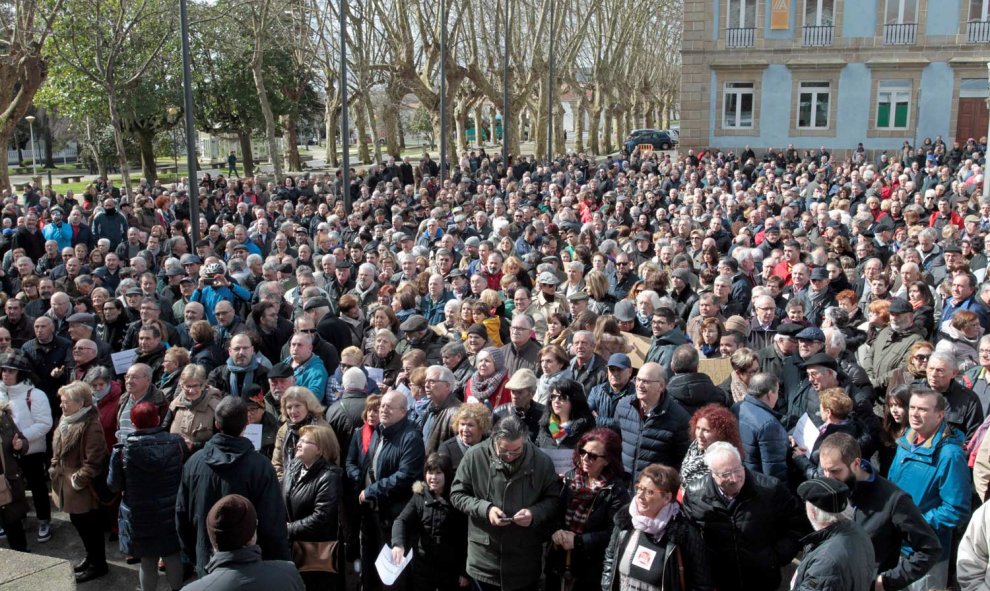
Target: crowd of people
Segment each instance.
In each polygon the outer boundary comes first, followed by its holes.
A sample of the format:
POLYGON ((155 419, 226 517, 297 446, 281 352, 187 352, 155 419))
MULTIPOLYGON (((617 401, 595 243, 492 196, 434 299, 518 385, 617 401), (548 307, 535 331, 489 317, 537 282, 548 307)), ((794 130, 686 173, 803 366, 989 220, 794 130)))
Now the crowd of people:
POLYGON ((784 583, 796 590, 985 589, 990 533, 982 503, 990 490, 990 281, 990 202, 981 196, 986 139, 948 146, 937 138, 871 160, 861 147, 840 157, 825 149, 618 155, 599 160, 575 154, 547 163, 519 157, 506 164, 480 150, 465 153, 443 181, 429 155, 354 171, 350 187, 327 175, 264 183, 256 178, 204 177, 194 186, 145 183, 124 191, 101 179, 80 195, 47 188, 3 197, 0 243, 0 458, 2 531, 11 549, 41 552, 53 535, 52 510, 66 512, 86 551, 74 566, 78 583, 107 575, 107 542, 139 568, 140 589, 155 590, 161 571, 172 589, 342 588, 354 576, 363 591, 402 588, 418 591, 661 590, 774 591, 784 583), (413 555, 397 581, 385 586, 375 563, 382 551, 396 564, 413 555), (200 236, 191 235, 189 196, 198 199, 200 236))

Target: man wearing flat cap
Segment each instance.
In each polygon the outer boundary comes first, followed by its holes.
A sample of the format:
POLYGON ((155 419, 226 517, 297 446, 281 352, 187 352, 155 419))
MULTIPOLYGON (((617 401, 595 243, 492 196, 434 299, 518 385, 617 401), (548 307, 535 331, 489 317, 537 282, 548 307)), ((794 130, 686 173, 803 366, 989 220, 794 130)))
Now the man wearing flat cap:
POLYGON ((843 482, 829 478, 820 478, 804 482, 797 488, 798 495, 805 503, 806 513, 814 531, 801 540, 805 545, 804 556, 796 571, 790 587, 792 591, 831 590, 836 591, 873 589, 875 562, 872 543, 865 531, 851 519, 852 512, 848 504, 849 489, 843 482))
POLYGON ((879 332, 872 347, 867 350, 861 363, 868 375, 878 397, 885 395, 890 374, 893 370, 902 366, 906 361, 906 355, 911 346, 923 338, 916 332, 913 306, 902 298, 892 298, 890 308, 890 324, 879 332))

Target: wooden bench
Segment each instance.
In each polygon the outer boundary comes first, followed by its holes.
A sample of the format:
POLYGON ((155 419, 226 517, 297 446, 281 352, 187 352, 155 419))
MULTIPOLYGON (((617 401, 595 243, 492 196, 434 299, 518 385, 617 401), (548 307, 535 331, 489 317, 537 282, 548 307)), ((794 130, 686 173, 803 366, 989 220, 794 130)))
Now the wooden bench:
POLYGON ((59 177, 61 184, 69 184, 75 182, 75 183, 82 182, 82 175, 66 175, 59 177))

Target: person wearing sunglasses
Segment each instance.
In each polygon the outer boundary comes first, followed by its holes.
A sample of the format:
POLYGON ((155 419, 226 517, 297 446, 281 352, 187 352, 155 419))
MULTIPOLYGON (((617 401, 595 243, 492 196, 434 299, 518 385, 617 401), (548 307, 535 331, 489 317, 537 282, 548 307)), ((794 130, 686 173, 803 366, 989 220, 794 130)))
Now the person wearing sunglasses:
POLYGON ((623 471, 621 459, 621 440, 614 430, 600 426, 581 436, 574 450, 573 468, 564 476, 558 511, 558 521, 552 536, 547 558, 547 589, 559 589, 561 577, 572 576, 575 583, 571 591, 585 591, 600 590, 603 560, 616 513, 630 501, 629 484, 623 471))
POLYGON ((571 379, 563 378, 554 382, 550 388, 549 404, 545 407, 536 438, 537 447, 552 449, 573 449, 583 435, 595 426, 595 419, 588 405, 587 397, 581 384, 571 379))

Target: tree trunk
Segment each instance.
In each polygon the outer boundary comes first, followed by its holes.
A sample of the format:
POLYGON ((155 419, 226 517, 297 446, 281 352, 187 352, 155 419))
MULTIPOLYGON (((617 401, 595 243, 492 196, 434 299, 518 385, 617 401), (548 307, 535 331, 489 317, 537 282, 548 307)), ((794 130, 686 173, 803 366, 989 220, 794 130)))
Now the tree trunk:
POLYGON ((157 168, 153 144, 154 136, 154 132, 150 130, 141 129, 136 134, 140 148, 141 154, 142 175, 148 182, 153 184, 157 179, 157 168))
POLYGON ((401 134, 400 113, 399 109, 402 97, 402 87, 397 83, 397 79, 393 77, 386 86, 386 99, 383 106, 382 113, 382 122, 384 127, 386 146, 387 152, 395 158, 399 160, 401 153, 401 143, 400 138, 401 134))
POLYGON ((367 132, 367 119, 365 115, 364 102, 357 96, 354 105, 354 117, 356 125, 357 137, 356 141, 358 148, 358 158, 362 164, 371 164, 371 156, 366 142, 367 132))
POLYGON ((589 117, 588 125, 589 135, 589 148, 592 154, 599 155, 603 154, 601 143, 602 119, 603 108, 598 100, 594 100, 588 111, 589 117))
POLYGON ((603 113, 604 125, 603 133, 604 139, 604 144, 602 147, 604 154, 609 154, 613 152, 612 141, 613 119, 611 110, 608 110, 603 113))
MULTIPOLYGON (((105 164, 100 156, 97 146, 92 134, 91 121, 90 117, 85 117, 86 127, 86 137, 85 142, 89 149, 93 157, 93 159, 97 167, 97 173, 99 177, 106 178, 107 172, 105 164)), ((6 152, 4 152, 4 158, 6 158, 6 152)))
POLYGON ((485 145, 484 138, 485 134, 483 116, 483 109, 480 101, 475 105, 474 110, 473 118, 475 130, 475 144, 482 147, 485 145))
MULTIPOLYGON (((118 162, 121 174, 121 192, 130 195, 131 187, 129 170, 123 136, 122 122, 118 108, 114 89, 110 87, 107 91, 108 102, 111 121, 118 162)), ((195 179, 190 179, 191 184, 195 179)))
POLYGON ((548 138, 547 137, 547 129, 548 115, 546 105, 547 94, 545 86, 541 84, 537 99, 538 102, 535 117, 535 130, 533 130, 531 124, 531 134, 535 139, 535 154, 538 161, 544 159, 546 155, 548 138))
POLYGON ((554 156, 563 155, 567 153, 564 123, 564 113, 563 106, 559 103, 555 103, 553 112, 554 122, 553 135, 554 148, 553 152, 554 156))
POLYGON ((285 155, 285 160, 288 171, 295 172, 300 172, 302 168, 301 160, 298 148, 298 132, 297 117, 290 115, 286 115, 282 117, 284 133, 283 138, 286 146, 285 155))
POLYGON ((281 157, 279 157, 276 139, 276 123, 267 92, 262 66, 262 49, 258 41, 256 41, 252 63, 252 73, 255 86, 265 123, 266 140, 269 161, 273 166, 276 185, 281 183, 283 174, 281 157))
MULTIPOLYGON (((468 149, 467 136, 467 120, 470 109, 465 99, 460 102, 460 108, 455 109, 454 133, 455 137, 455 141, 450 143, 450 156, 449 161, 451 167, 456 167, 459 160, 459 154, 466 153, 468 149)), ((479 131, 475 125, 475 140, 478 141, 479 137, 479 131)))
POLYGON ((494 106, 490 110, 489 114, 490 122, 489 124, 490 128, 490 139, 493 144, 497 144, 500 141, 496 134, 498 121, 497 118, 497 112, 494 106))
POLYGON ((253 176, 255 165, 253 155, 253 150, 251 136, 251 131, 248 129, 238 130, 238 138, 242 155, 242 159, 245 177, 253 176))
MULTIPOLYGON (((326 150, 325 159, 328 164, 333 167, 337 167, 341 164, 337 154, 338 141, 337 136, 339 130, 340 111, 338 101, 327 99, 325 106, 325 120, 326 150)), ((328 90, 328 97, 334 95, 328 90)))
POLYGON ((365 105, 365 111, 368 118, 368 125, 375 156, 374 163, 382 163, 382 158, 381 145, 378 139, 378 128, 377 117, 371 99, 370 91, 363 94, 363 98, 365 105))

